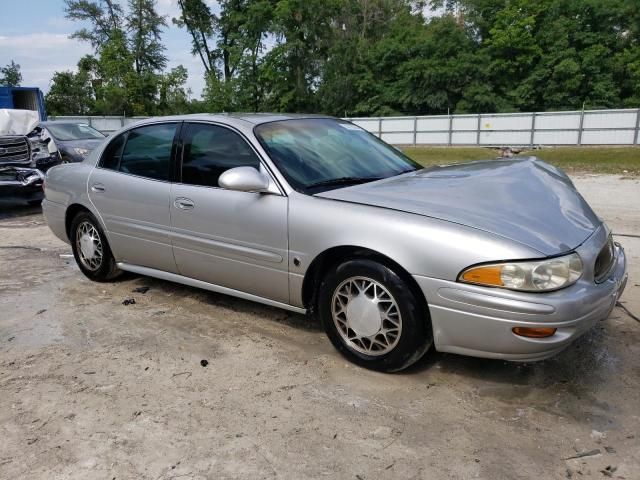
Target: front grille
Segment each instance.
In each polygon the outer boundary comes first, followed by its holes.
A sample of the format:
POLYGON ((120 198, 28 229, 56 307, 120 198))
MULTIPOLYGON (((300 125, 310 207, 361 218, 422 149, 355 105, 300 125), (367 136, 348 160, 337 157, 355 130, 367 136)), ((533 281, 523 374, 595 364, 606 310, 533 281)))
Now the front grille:
POLYGON ((6 136, 4 137, 0 137, 0 164, 14 163, 23 163, 27 164, 30 163, 30 155, 28 142, 26 138, 22 136, 6 136))
POLYGON ((599 283, 606 279, 611 270, 615 260, 615 252, 613 240, 611 234, 596 259, 594 269, 595 281, 599 283))

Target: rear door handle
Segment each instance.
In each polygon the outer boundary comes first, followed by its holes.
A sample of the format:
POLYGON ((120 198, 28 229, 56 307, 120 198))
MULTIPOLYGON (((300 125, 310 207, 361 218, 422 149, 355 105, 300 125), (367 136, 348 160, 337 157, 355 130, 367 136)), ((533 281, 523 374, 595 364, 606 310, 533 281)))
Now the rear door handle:
POLYGON ((180 197, 175 199, 174 204, 175 207, 184 210, 188 210, 193 209, 195 205, 193 201, 190 199, 182 197, 180 197))
POLYGON ((105 187, 104 185, 99 183, 96 183, 91 186, 91 190, 94 192, 103 192, 105 191, 105 187))

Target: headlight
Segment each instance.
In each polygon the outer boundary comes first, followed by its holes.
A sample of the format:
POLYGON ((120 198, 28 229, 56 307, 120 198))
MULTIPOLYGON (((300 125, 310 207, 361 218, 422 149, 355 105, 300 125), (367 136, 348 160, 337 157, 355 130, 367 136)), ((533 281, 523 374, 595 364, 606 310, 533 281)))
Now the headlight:
POLYGON ((89 151, 88 149, 84 148, 74 147, 73 150, 79 155, 83 156, 83 157, 88 155, 89 151))
POLYGON ((468 268, 461 273, 458 278, 460 282, 493 287, 499 287, 507 289, 532 292, 542 292, 560 289, 573 284, 581 277, 583 267, 581 258, 575 253, 564 256, 543 260, 487 264, 468 268))
POLYGON ((51 154, 49 153, 47 143, 43 141, 38 137, 33 138, 29 138, 30 145, 32 154, 32 160, 38 161, 39 160, 49 158, 51 154))

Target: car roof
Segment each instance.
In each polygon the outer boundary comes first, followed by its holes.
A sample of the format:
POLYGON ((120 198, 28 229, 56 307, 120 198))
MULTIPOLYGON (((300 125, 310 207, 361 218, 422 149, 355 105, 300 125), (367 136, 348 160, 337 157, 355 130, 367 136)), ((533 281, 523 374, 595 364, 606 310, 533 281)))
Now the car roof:
POLYGON ((232 124, 240 123, 257 125, 259 124, 277 121, 298 119, 307 118, 334 118, 326 115, 310 114, 265 113, 197 113, 195 114, 189 114, 158 117, 153 117, 136 122, 136 125, 164 120, 190 120, 217 121, 221 123, 232 124))

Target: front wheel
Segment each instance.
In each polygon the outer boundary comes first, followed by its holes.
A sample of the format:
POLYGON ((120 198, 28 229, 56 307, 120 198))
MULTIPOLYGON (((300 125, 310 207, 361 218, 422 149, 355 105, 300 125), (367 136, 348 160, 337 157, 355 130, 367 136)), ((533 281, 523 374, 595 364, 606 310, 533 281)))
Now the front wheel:
POLYGON ((348 359, 361 366, 378 371, 393 372, 406 368, 421 358, 434 342, 428 313, 412 287, 399 275, 387 266, 368 259, 353 259, 338 265, 327 274, 320 287, 318 299, 318 311, 325 330, 333 345, 348 359))
POLYGON ((105 235, 102 229, 94 216, 90 213, 85 211, 78 214, 72 221, 70 232, 70 238, 73 252, 76 262, 83 274, 93 281, 104 282, 112 280, 121 274, 121 270, 118 269, 105 235))

